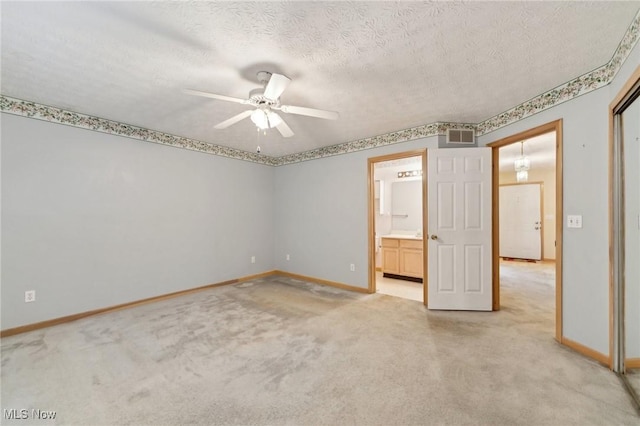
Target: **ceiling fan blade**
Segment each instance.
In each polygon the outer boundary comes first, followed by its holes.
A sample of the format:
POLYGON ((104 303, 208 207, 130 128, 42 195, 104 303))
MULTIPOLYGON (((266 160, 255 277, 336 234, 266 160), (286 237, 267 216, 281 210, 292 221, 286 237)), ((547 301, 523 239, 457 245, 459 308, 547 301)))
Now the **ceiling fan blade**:
POLYGON ((288 113, 308 116, 325 119, 336 120, 340 115, 336 112, 303 107, 286 105, 282 105, 280 108, 283 112, 288 113))
POLYGON ((290 137, 294 135, 293 131, 290 128, 286 123, 287 122, 283 121, 281 123, 276 126, 276 127, 281 134, 284 138, 290 137))
POLYGON ((249 117, 252 114, 254 110, 246 110, 216 125, 214 128, 219 129, 224 129, 240 121, 245 118, 249 117))
POLYGON ((204 97, 206 97, 220 100, 234 102, 244 104, 249 104, 248 100, 233 97, 222 95, 205 92, 195 90, 187 89, 183 89, 183 93, 204 97))
POLYGON ((273 73, 270 78, 268 83, 264 91, 264 97, 269 98, 267 99, 277 100, 288 86, 291 80, 287 77, 283 75, 279 74, 273 73))

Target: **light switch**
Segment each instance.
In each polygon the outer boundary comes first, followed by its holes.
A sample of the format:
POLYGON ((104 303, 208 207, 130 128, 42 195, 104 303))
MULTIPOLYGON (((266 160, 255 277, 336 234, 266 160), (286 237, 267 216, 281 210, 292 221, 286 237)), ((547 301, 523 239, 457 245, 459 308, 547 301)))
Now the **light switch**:
POLYGON ((582 216, 580 215, 568 215, 567 218, 567 227, 570 228, 582 228, 582 216))

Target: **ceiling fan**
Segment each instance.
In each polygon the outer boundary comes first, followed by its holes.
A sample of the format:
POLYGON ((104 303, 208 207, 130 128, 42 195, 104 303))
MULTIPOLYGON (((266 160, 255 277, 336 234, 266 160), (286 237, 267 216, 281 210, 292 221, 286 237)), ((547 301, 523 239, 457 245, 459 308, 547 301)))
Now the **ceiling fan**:
POLYGON ((280 104, 280 97, 291 81, 288 77, 280 74, 261 71, 257 73, 258 80, 264 87, 250 91, 248 99, 244 99, 189 89, 185 89, 183 93, 254 106, 256 109, 244 111, 214 126, 217 129, 224 129, 250 116, 259 131, 276 127, 283 137, 292 137, 294 133, 282 118, 274 111, 308 116, 325 119, 335 120, 339 116, 337 112, 329 111, 297 106, 285 105, 280 104))

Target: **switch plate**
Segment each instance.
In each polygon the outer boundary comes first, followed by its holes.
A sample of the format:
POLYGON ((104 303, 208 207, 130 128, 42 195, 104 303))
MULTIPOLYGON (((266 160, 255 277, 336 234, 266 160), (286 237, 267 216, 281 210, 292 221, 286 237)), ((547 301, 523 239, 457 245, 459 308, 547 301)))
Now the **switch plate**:
POLYGON ((355 264, 351 263, 353 264, 350 264, 350 271, 354 272, 355 270, 355 264))
POLYGON ((286 260, 289 261, 290 259, 290 254, 286 254, 286 260))
POLYGON ((36 297, 36 293, 35 290, 28 290, 30 291, 25 291, 25 303, 34 302, 36 297))
POLYGON ((567 227, 570 228, 582 228, 582 215, 568 215, 567 218, 567 227))
POLYGON ((255 256, 251 256, 251 263, 254 264, 256 263, 256 258, 255 256))

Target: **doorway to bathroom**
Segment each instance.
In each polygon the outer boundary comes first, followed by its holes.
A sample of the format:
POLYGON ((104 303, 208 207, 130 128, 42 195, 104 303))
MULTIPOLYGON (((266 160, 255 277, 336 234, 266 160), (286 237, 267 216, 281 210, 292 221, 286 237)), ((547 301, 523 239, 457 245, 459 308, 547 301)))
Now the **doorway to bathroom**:
POLYGON ((425 240, 423 238, 425 220, 426 176, 422 174, 426 169, 426 150, 417 150, 371 158, 368 163, 369 189, 369 291, 425 302, 424 269, 425 240))

